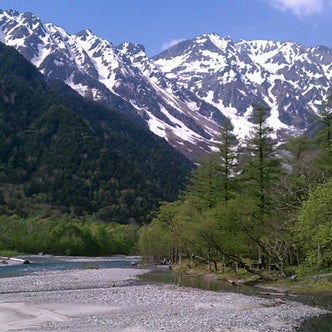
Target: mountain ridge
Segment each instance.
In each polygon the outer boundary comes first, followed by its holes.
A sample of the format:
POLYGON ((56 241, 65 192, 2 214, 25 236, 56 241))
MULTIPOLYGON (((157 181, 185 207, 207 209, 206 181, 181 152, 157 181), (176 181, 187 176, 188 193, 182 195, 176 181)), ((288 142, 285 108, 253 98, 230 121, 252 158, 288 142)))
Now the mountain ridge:
POLYGON ((163 201, 174 200, 194 165, 162 139, 152 133, 141 123, 136 123, 118 112, 110 109, 92 100, 85 99, 60 80, 48 81, 38 70, 13 48, 0 43, 0 201, 1 213, 17 213, 23 217, 35 213, 44 216, 55 214, 94 215, 99 219, 107 222, 130 223, 143 223, 148 221, 148 214, 163 201))
POLYGON ((165 139, 174 147, 190 158, 194 160, 214 149, 219 132, 219 126, 223 124, 225 117, 230 117, 235 128, 235 132, 241 139, 249 134, 252 124, 252 104, 262 104, 270 108, 268 123, 275 129, 275 138, 281 142, 289 135, 299 135, 310 127, 312 119, 317 112, 323 99, 331 93, 332 71, 332 49, 325 47, 306 47, 298 43, 259 40, 234 42, 230 37, 224 38, 216 34, 205 34, 183 41, 152 57, 147 57, 143 45, 127 42, 115 46, 110 42, 93 34, 91 30, 84 30, 72 35, 51 23, 44 23, 31 13, 20 13, 13 11, 1 11, 0 18, 1 40, 14 47, 30 61, 49 79, 60 79, 84 96, 98 101, 122 112, 136 121, 144 123, 152 132, 165 139))

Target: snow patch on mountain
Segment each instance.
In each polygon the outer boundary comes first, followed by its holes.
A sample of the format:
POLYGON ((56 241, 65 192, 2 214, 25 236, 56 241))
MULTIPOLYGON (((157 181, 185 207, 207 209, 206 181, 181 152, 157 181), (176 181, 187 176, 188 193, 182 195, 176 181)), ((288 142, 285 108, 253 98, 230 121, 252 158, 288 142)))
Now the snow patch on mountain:
POLYGON ((144 46, 128 42, 115 46, 110 42, 97 36, 90 30, 84 30, 74 34, 69 34, 63 29, 51 23, 44 23, 31 13, 19 13, 15 11, 0 11, 0 40, 10 46, 14 47, 36 66, 49 79, 61 79, 83 96, 99 101, 128 115, 134 116, 135 121, 142 121, 157 135, 162 137, 187 156, 193 159, 214 149, 221 126, 226 116, 230 118, 234 126, 235 133, 241 138, 248 136, 252 127, 252 104, 262 104, 270 109, 268 123, 275 131, 275 138, 281 141, 289 134, 297 135, 310 126, 310 121, 317 112, 325 96, 331 93, 332 73, 332 49, 320 46, 308 48, 298 43, 261 40, 235 42, 229 37, 224 38, 216 34, 204 34, 189 40, 182 40, 150 59, 145 53, 144 46))

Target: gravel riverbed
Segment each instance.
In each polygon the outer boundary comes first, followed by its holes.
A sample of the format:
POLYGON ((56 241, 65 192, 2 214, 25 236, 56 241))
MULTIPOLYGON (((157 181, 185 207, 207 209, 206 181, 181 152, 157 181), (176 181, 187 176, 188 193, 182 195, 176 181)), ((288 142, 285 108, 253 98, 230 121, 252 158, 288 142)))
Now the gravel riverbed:
POLYGON ((139 268, 113 268, 109 269, 40 272, 25 276, 4 278, 0 279, 0 331, 104 331, 142 332, 147 331, 197 332, 218 331, 248 332, 255 331, 293 331, 306 319, 325 313, 323 310, 290 301, 285 301, 277 297, 263 298, 233 293, 216 292, 165 284, 148 284, 137 280, 137 275, 148 272, 148 270, 139 268))

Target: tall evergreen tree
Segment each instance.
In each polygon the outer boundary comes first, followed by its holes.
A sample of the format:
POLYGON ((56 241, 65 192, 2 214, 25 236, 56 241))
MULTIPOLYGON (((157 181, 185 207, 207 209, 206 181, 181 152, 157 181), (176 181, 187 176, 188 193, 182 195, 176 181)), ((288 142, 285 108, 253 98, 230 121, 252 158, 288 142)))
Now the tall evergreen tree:
POLYGON ((241 231, 247 236, 248 240, 247 246, 250 246, 250 243, 258 248, 257 254, 258 260, 268 259, 270 264, 274 264, 279 267, 280 274, 284 275, 283 266, 284 257, 285 253, 280 253, 280 246, 284 246, 283 236, 285 221, 279 216, 278 195, 275 190, 282 172, 282 168, 280 160, 277 156, 275 145, 271 136, 273 131, 268 125, 266 121, 269 109, 260 105, 254 105, 254 126, 250 137, 246 140, 242 158, 241 159, 241 175, 242 195, 237 198, 237 207, 243 206, 244 210, 246 205, 249 211, 243 211, 238 221, 241 226, 241 231), (243 204, 248 201, 252 204, 243 204))
POLYGON ((263 218, 265 214, 269 211, 273 197, 272 193, 277 179, 281 171, 281 164, 276 155, 275 145, 271 137, 273 130, 270 126, 267 125, 266 121, 269 108, 259 105, 254 105, 254 110, 253 114, 254 122, 254 126, 250 137, 246 140, 243 154, 241 162, 241 175, 244 192, 253 198, 257 198, 258 213, 260 218, 263 218))
POLYGON ((190 178, 188 183, 187 188, 186 198, 191 200, 196 208, 200 211, 212 208, 218 203, 220 197, 221 183, 220 173, 217 167, 218 158, 216 153, 212 153, 206 157, 205 157, 200 160, 200 164, 193 172, 190 178))
POLYGON ((220 142, 218 146, 219 150, 217 153, 218 158, 217 163, 217 169, 219 170, 221 178, 223 200, 227 201, 231 198, 234 193, 235 185, 235 177, 237 162, 237 148, 238 140, 236 136, 233 131, 234 128, 229 118, 227 118, 224 124, 221 128, 220 138, 220 142))
POLYGON ((227 118, 224 124, 220 129, 220 134, 219 138, 218 151, 212 153, 206 157, 201 159, 199 167, 192 173, 187 190, 187 197, 190 197, 193 202, 195 202, 203 208, 212 208, 221 202, 224 202, 230 199, 234 195, 236 179, 237 165, 237 145, 238 141, 236 136, 233 132, 233 127, 231 121, 227 118))
POLYGON ((324 145, 328 147, 332 146, 331 145, 332 139, 332 95, 328 95, 330 96, 327 96, 325 101, 323 101, 322 108, 319 113, 319 116, 320 120, 324 125, 322 132, 323 139, 322 140, 324 145))

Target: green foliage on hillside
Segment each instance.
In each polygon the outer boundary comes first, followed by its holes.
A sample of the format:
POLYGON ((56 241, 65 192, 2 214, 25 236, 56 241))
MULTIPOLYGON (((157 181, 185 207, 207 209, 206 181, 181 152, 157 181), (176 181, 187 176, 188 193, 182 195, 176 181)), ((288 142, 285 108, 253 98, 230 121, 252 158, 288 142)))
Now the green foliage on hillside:
POLYGON ((83 220, 67 217, 69 216, 42 218, 31 218, 23 219, 15 215, 11 216, 0 216, 0 251, 7 250, 11 250, 23 253, 37 254, 41 252, 59 255, 69 255, 102 256, 122 253, 128 255, 134 252, 137 241, 137 237, 138 225, 122 225, 115 223, 103 223, 91 217, 83 220))
POLYGON ((255 123, 253 130, 240 149, 229 143, 235 141, 230 127, 222 128, 219 151, 206 158, 192 174, 186 189, 176 201, 161 206, 150 224, 141 228, 138 246, 141 253, 146 259, 159 261, 164 257, 169 257, 172 261, 181 263, 184 258, 191 259, 190 264, 208 263, 219 271, 229 268, 243 267, 248 271, 256 273, 262 276, 276 271, 283 277, 297 269, 300 273, 332 269, 332 184, 332 161, 331 102, 323 104, 324 111, 318 121, 323 124, 312 138, 305 136, 289 140, 284 146, 277 148, 271 138, 272 129, 266 123, 266 108, 259 106, 254 107, 255 123), (226 137, 233 137, 230 141, 226 137))
POLYGON ((85 100, 62 82, 47 82, 37 70, 12 48, 0 44, 0 206, 2 213, 9 214, 16 213, 24 218, 33 215, 47 215, 68 213, 79 216, 95 214, 97 218, 107 222, 128 223, 147 223, 149 213, 158 207, 160 201, 175 199, 192 167, 192 163, 170 147, 168 143, 152 134, 141 124, 137 124, 116 112, 108 109, 94 102, 85 100))

